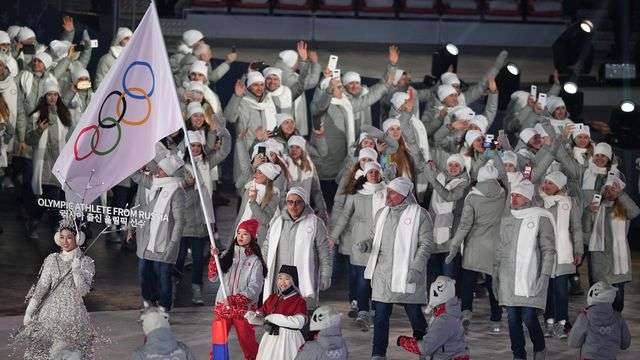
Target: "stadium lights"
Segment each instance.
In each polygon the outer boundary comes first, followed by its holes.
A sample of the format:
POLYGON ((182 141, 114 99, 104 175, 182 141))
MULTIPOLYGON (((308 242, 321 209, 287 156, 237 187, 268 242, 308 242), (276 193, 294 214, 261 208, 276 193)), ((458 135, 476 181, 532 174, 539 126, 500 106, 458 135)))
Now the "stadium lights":
POLYGON ((458 47, 453 44, 449 43, 436 50, 432 56, 432 61, 431 74, 434 78, 439 79, 442 74, 448 71, 449 67, 452 66, 453 68, 453 72, 457 72, 458 59, 459 51, 458 47))
POLYGON ((505 109, 510 101, 510 97, 512 93, 520 89, 520 69, 515 63, 509 62, 500 70, 495 79, 499 91, 498 96, 498 107, 501 111, 505 109))
POLYGON ((620 109, 622 112, 629 113, 633 112, 635 109, 635 103, 629 100, 624 100, 620 105, 620 109))
POLYGON ((571 81, 567 81, 563 86, 563 90, 568 94, 576 94, 578 90, 578 87, 576 83, 571 81))
POLYGON ((560 74, 571 74, 574 72, 580 74, 589 74, 593 63, 594 51, 592 40, 594 31, 593 23, 587 19, 568 27, 555 41, 552 46, 554 62, 554 66, 558 70, 560 74))

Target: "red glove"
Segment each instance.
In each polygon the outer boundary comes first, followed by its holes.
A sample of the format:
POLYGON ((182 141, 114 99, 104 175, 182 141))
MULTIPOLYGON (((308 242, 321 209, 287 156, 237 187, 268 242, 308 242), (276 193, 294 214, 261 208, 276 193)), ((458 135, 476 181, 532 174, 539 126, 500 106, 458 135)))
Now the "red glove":
POLYGON ((232 307, 229 306, 221 302, 217 302, 214 308, 214 313, 217 319, 232 319, 233 317, 232 311, 232 307))
POLYGON ((250 305, 251 301, 251 300, 244 295, 242 294, 235 294, 227 297, 227 301, 230 305, 235 306, 242 307, 246 308, 249 303, 250 305))
POLYGON ((397 345, 401 347, 405 350, 412 353, 419 355, 422 355, 418 345, 418 341, 415 338, 406 336, 399 336, 397 339, 397 345))

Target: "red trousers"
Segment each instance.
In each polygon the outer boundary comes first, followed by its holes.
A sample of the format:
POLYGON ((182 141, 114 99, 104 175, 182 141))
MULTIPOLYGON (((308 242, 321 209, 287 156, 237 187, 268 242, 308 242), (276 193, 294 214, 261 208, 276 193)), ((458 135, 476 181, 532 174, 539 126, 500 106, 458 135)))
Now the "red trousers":
POLYGON ((257 342, 253 325, 249 324, 246 319, 220 319, 226 321, 226 326, 228 331, 230 331, 231 327, 235 327, 238 338, 239 343, 242 351, 246 360, 255 360, 257 355, 259 346, 257 342))

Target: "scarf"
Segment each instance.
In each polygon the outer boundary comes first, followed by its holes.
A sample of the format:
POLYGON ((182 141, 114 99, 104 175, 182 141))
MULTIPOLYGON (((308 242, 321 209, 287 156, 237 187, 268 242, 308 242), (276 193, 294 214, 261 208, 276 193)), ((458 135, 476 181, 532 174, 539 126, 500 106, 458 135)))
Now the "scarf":
POLYGON ((359 194, 366 195, 371 195, 371 201, 372 213, 371 211, 372 220, 375 220, 375 217, 378 211, 384 207, 386 202, 386 183, 382 182, 375 184, 369 182, 365 182, 362 189, 358 191, 359 194))
MULTIPOLYGON (((434 224, 434 239, 437 244, 442 244, 449 240, 450 236, 450 231, 453 224, 453 216, 452 212, 456 201, 446 202, 435 190, 431 199, 431 210, 435 213, 434 224)), ((463 178, 453 178, 446 184, 446 178, 444 173, 440 173, 436 178, 439 183, 444 186, 446 190, 450 191, 465 181, 463 178)))
POLYGON ((562 195, 549 196, 543 191, 539 191, 540 195, 544 202, 544 208, 549 209, 555 206, 557 211, 556 219, 556 232, 555 236, 556 242, 556 248, 557 264, 570 264, 574 262, 573 253, 573 246, 569 229, 570 225, 570 215, 572 207, 572 203, 569 197, 562 195))
MULTIPOLYGON (((30 71, 23 71, 20 77, 19 81, 25 97, 28 97, 31 93, 33 89, 33 85, 36 75, 30 71)), ((50 73, 46 72, 39 77, 40 79, 37 91, 35 98, 38 99, 44 94, 44 88, 46 80, 50 78, 55 81, 55 79, 50 73)))
POLYGON ((282 110, 287 108, 291 109, 293 105, 292 94, 290 88, 286 86, 282 85, 277 88, 277 89, 270 93, 270 97, 277 99, 279 107, 278 112, 282 112, 282 110))
POLYGON ((113 57, 117 59, 123 50, 123 47, 119 45, 113 45, 114 46, 111 46, 109 51, 113 57))
POLYGON ((155 205, 152 212, 159 215, 151 217, 150 226, 150 233, 149 242, 146 248, 146 250, 157 253, 161 253, 165 251, 165 248, 160 248, 156 249, 156 240, 158 236, 158 232, 162 221, 163 215, 168 213, 171 200, 175 192, 180 186, 180 180, 175 177, 167 177, 163 178, 154 178, 151 189, 145 191, 147 203, 149 203, 156 199, 155 205))
POLYGON ((90 103, 93 92, 89 90, 85 91, 79 91, 75 92, 69 104, 69 109, 72 119, 73 124, 77 124, 89 103, 90 103))
POLYGON ((521 172, 508 172, 507 175, 508 180, 511 186, 513 186, 517 184, 523 180, 523 176, 521 172))
POLYGON ((537 295, 536 290, 538 271, 539 255, 536 249, 538 243, 537 239, 540 217, 545 216, 554 224, 552 216, 548 211, 541 208, 533 207, 519 210, 511 209, 511 214, 517 219, 522 219, 517 239, 515 274, 515 279, 514 294, 517 296, 531 297, 537 295))
POLYGON ((355 123, 352 104, 347 97, 343 95, 341 98, 337 98, 333 97, 331 100, 331 104, 341 107, 346 115, 345 131, 346 139, 347 144, 346 145, 348 149, 356 140, 355 127, 355 123))
MULTIPOLYGON (((299 277, 299 284, 300 294, 304 297, 310 297, 315 296, 317 292, 314 286, 314 278, 316 274, 315 255, 313 252, 314 240, 316 232, 316 216, 310 213, 297 221, 296 228, 294 256, 294 264, 297 268, 299 277)), ((273 278, 278 269, 275 269, 277 253, 284 220, 280 215, 271 225, 265 241, 268 241, 267 268, 267 276, 264 282, 263 298, 268 298, 272 292, 273 278)))
POLYGON ((588 162, 588 166, 583 175, 582 180, 582 190, 595 190, 596 182, 598 175, 607 175, 607 169, 605 168, 596 166, 591 159, 588 162))
MULTIPOLYGON (((48 134, 53 124, 56 124, 58 145, 58 153, 61 154, 66 142, 66 137, 68 130, 58 119, 56 115, 53 119, 50 115, 50 123, 51 125, 44 130, 39 140, 37 148, 34 149, 33 162, 33 175, 31 181, 31 187, 34 195, 42 195, 43 192, 42 187, 42 179, 45 153, 47 152, 47 148, 49 136, 48 134)), ((32 116, 34 129, 37 128, 37 120, 39 116, 39 111, 32 116)))
MULTIPOLYGON (((614 218, 611 212, 609 218, 613 240, 612 248, 613 252, 613 275, 620 275, 628 273, 629 269, 629 251, 627 239, 627 221, 624 219, 618 219, 614 218)), ((596 252, 601 252, 605 251, 606 226, 605 222, 607 209, 613 206, 613 202, 608 201, 602 203, 599 208, 594 223, 593 228, 589 242, 589 251, 596 252)))
MULTIPOLYGON (((198 155, 193 158, 195 164, 199 172, 202 183, 204 187, 205 193, 203 197, 206 199, 210 199, 213 189, 213 182, 212 178, 211 171, 208 161, 203 161, 203 155, 198 155)), ((195 177, 195 173, 194 172, 191 164, 187 163, 185 166, 186 170, 195 177)), ((209 222, 212 223, 214 222, 213 213, 209 214, 209 222)), ((194 184, 194 189, 197 193, 198 189, 197 186, 198 185, 194 184)), ((199 201, 199 195, 196 194, 196 201, 199 201)))
MULTIPOLYGON (((15 130, 16 125, 17 105, 17 90, 14 78, 8 75, 4 80, 0 81, 0 93, 4 99, 9 111, 9 117, 6 119, 1 119, 12 126, 15 130)), ((0 132, 0 168, 8 166, 8 160, 7 149, 13 148, 14 144, 13 135, 7 145, 2 139, 5 136, 4 132, 0 132)))
MULTIPOLYGON (((403 211, 396 229, 393 252, 393 268, 391 276, 391 288, 392 292, 414 294, 416 289, 416 283, 407 284, 407 277, 409 270, 410 257, 412 258, 417 248, 418 238, 418 232, 420 216, 420 206, 416 204, 410 204, 403 211)), ((387 205, 381 212, 375 225, 375 233, 373 241, 372 251, 367 264, 364 275, 365 279, 372 279, 376 267, 381 245, 383 229, 390 209, 387 205)))
MULTIPOLYGON (((246 220, 253 218, 253 216, 250 205, 250 202, 248 198, 248 192, 252 188, 250 187, 255 186, 255 190, 257 191, 256 200, 257 205, 261 205, 263 200, 266 193, 266 185, 262 184, 255 183, 255 180, 250 180, 245 186, 245 194, 247 195, 247 199, 243 213, 241 218, 238 224, 246 220)), ((274 190, 275 192, 275 187, 274 190)))
POLYGON ((574 159, 581 165, 585 165, 587 150, 588 149, 580 148, 576 146, 575 145, 572 149, 574 159))
MULTIPOLYGON (((430 150, 427 131, 424 125, 416 115, 411 116, 411 123, 415 131, 416 136, 417 144, 422 154, 425 162, 431 160, 430 150)), ((419 182, 417 184, 417 192, 422 193, 427 190, 428 184, 419 182)))
MULTIPOLYGON (((298 183, 302 186, 305 181, 312 178, 315 172, 315 166, 310 158, 306 154, 307 160, 311 166, 311 170, 305 171, 298 165, 298 161, 294 159, 287 155, 285 155, 285 162, 287 166, 290 176, 292 182, 298 183)), ((310 183, 308 187, 304 187, 309 195, 310 187, 310 183)))
POLYGON ((257 111, 261 112, 264 117, 265 123, 265 129, 270 131, 274 129, 277 125, 276 115, 277 111, 275 105, 271 99, 269 94, 266 94, 262 102, 258 102, 253 98, 249 96, 244 96, 243 100, 247 102, 251 108, 257 111))

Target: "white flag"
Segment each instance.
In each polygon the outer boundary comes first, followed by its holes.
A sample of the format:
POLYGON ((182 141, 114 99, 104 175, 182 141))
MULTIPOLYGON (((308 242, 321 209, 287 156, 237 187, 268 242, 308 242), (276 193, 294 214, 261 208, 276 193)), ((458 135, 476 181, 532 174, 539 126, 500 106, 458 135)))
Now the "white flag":
POLYGON ((89 203, 139 169, 155 157, 155 145, 158 141, 181 128, 183 121, 156 10, 152 2, 147 10, 138 27, 97 90, 53 167, 53 172, 65 190, 68 201, 89 203))

